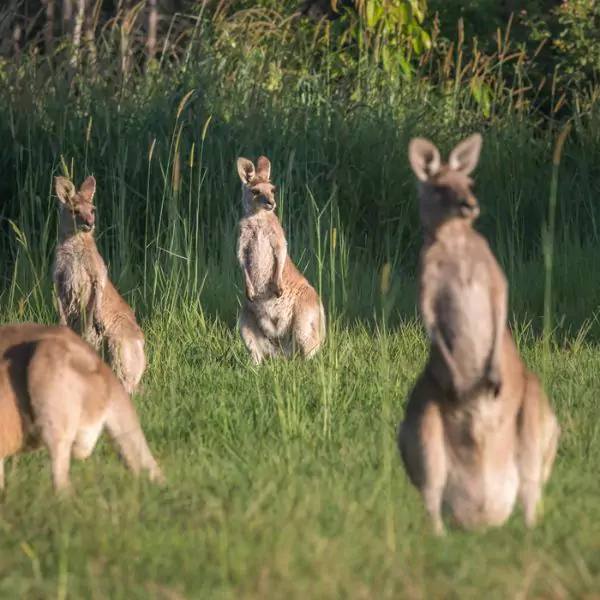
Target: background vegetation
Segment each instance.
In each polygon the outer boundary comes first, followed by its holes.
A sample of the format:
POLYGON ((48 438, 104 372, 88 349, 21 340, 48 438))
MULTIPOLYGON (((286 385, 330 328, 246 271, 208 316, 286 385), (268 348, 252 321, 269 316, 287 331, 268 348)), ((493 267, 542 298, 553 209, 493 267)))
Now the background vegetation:
POLYGON ((599 192, 598 43, 594 2, 368 0, 337 2, 275 0, 104 2, 15 0, 1 9, 0 146, 0 306, 4 320, 57 321, 50 276, 57 229, 53 176, 66 171, 79 185, 89 173, 98 179, 98 243, 117 287, 136 308, 151 350, 145 395, 136 400, 149 437, 172 483, 163 493, 134 485, 106 451, 74 469, 79 498, 68 510, 50 501, 47 457, 25 456, 10 474, 1 516, 0 593, 7 597, 113 598, 322 597, 593 597, 600 587, 598 489, 598 332, 599 192), (503 530, 480 536, 457 535, 444 542, 430 542, 418 499, 404 477, 393 443, 407 393, 425 359, 425 342, 416 317, 416 260, 421 241, 414 181, 407 164, 407 143, 414 134, 432 138, 445 154, 463 136, 477 129, 485 135, 475 186, 484 210, 477 227, 487 236, 510 280, 510 325, 529 365, 542 375, 565 431, 548 496, 545 521, 533 535, 525 535, 518 516, 503 530), (235 157, 269 155, 278 189, 278 204, 293 259, 322 293, 328 314, 329 343, 310 366, 294 362, 252 368, 234 328, 242 287, 235 259, 236 224, 240 213, 235 157), (553 151, 558 133, 570 125, 558 175, 551 296, 544 296, 553 151), (540 341, 546 299, 553 322, 545 353, 540 341))

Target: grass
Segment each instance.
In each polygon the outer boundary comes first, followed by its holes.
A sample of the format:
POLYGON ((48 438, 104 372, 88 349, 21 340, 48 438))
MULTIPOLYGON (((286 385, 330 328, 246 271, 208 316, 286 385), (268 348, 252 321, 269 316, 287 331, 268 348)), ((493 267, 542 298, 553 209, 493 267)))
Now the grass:
POLYGON ((70 505, 60 505, 51 493, 48 457, 43 453, 20 457, 7 476, 7 488, 0 503, 0 596, 8 598, 390 598, 437 597, 594 598, 600 591, 599 426, 598 275, 600 223, 597 116, 587 109, 575 116, 559 170, 551 165, 558 129, 553 122, 541 128, 537 114, 500 102, 489 119, 474 106, 467 82, 451 74, 459 58, 447 58, 438 88, 424 80, 387 82, 375 76, 331 80, 311 62, 283 39, 248 40, 225 24, 220 38, 197 28, 200 49, 186 56, 184 67, 163 64, 152 81, 138 77, 117 93, 110 80, 79 80, 77 97, 67 92, 61 72, 30 56, 0 77, 0 190, 5 201, 0 208, 0 321, 57 321, 49 277, 57 231, 53 175, 68 172, 78 185, 92 172, 98 181, 98 243, 114 283, 135 309, 148 339, 149 365, 143 380, 148 394, 135 399, 146 433, 170 480, 162 491, 128 475, 104 442, 88 462, 72 465, 76 497, 70 505), (543 522, 531 533, 526 532, 518 511, 504 528, 476 534, 455 533, 440 541, 431 538, 420 500, 403 473, 394 440, 407 395, 426 359, 426 343, 417 319, 415 266, 421 241, 413 176, 409 172, 406 149, 412 135, 430 136, 446 155, 451 146, 475 128, 484 132, 483 154, 474 178, 483 211, 477 226, 489 240, 510 282, 510 323, 525 361, 543 380, 563 428, 557 461, 545 495, 543 522), (322 293, 328 317, 328 341, 314 362, 275 362, 253 367, 234 328, 243 286, 235 258, 236 224, 240 209, 235 157, 255 158, 262 152, 271 157, 280 213, 293 259, 322 293), (293 54, 295 70, 285 61, 293 54))
MULTIPOLYGON (((192 318, 179 328, 159 319, 147 324, 151 363, 145 378, 150 392, 136 400, 147 435, 170 480, 162 491, 129 476, 105 440, 87 463, 73 463, 73 482, 78 494, 71 505, 61 507, 52 496, 48 457, 43 453, 20 457, 16 470, 8 473, 8 486, 2 502, 0 550, 0 596, 4 598, 361 598, 465 597, 592 598, 600 589, 600 515, 597 502, 600 423, 597 396, 600 353, 589 347, 554 352, 547 387, 564 430, 555 470, 545 493, 545 517, 532 534, 525 531, 518 509, 506 527, 485 533, 453 533, 442 541, 431 538, 420 500, 408 483, 395 448, 395 434, 406 395, 424 361, 426 349, 419 327, 409 321, 393 332, 373 334, 358 327, 333 332, 322 354, 311 364, 275 362, 256 368, 249 365, 241 342, 231 330, 217 323, 204 327, 192 318)), ((541 353, 537 345, 524 353, 529 366, 541 370, 541 353)))

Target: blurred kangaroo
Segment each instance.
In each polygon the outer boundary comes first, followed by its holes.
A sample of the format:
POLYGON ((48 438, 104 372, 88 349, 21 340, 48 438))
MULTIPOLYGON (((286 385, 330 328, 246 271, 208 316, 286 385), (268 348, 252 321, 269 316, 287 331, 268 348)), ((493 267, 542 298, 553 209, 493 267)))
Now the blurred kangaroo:
POLYGON ((477 201, 469 190, 473 182, 467 177, 476 165, 481 146, 481 137, 475 134, 454 148, 447 165, 442 165, 437 148, 427 140, 413 139, 409 147, 409 161, 420 182, 420 212, 425 231, 425 242, 421 257, 421 313, 431 341, 428 363, 411 392, 403 421, 398 429, 398 446, 405 469, 411 482, 420 492, 436 533, 443 534, 442 512, 449 512, 457 526, 467 528, 503 524, 512 512, 518 495, 523 508, 527 527, 535 525, 543 484, 549 479, 561 429, 538 379, 523 363, 506 324, 507 283, 485 240, 470 228, 479 211, 477 201))
POLYGON ((237 159, 237 170, 242 183, 243 216, 239 224, 237 255, 244 277, 246 297, 243 303, 238 325, 241 336, 254 362, 258 364, 266 357, 280 355, 291 356, 294 344, 301 356, 308 359, 313 357, 325 339, 325 315, 322 303, 315 290, 295 266, 287 253, 287 244, 281 224, 275 212, 275 187, 270 180, 271 164, 267 157, 262 156, 258 158, 256 170, 252 161, 241 157, 237 159))
POLYGON ((135 409, 123 386, 110 368, 89 345, 68 328, 60 325, 50 326, 28 323, 0 326, 0 488, 4 488, 4 458, 23 452, 32 451, 45 446, 51 455, 53 484, 57 492, 70 490, 69 473, 71 456, 81 460, 90 456, 104 427, 122 456, 127 467, 137 474, 142 469, 147 470, 151 481, 162 483, 166 480, 148 446, 135 409))
POLYGON ((484 526, 500 526, 509 518, 518 497, 523 508, 525 524, 529 527, 535 526, 543 486, 550 477, 561 429, 538 379, 522 362, 507 327, 502 336, 502 354, 501 373, 504 383, 497 398, 492 390, 481 389, 478 394, 458 403, 441 388, 429 361, 410 394, 404 417, 398 431, 398 445, 402 461, 410 481, 419 490, 436 535, 445 533, 442 514, 450 514, 455 525, 467 529, 484 526))
POLYGON ((59 307, 60 323, 70 327, 79 334, 97 350, 106 342, 110 364, 129 394, 138 390, 141 378, 146 367, 145 344, 144 334, 137 323, 132 309, 119 294, 108 277, 108 270, 98 250, 94 237, 96 209, 93 202, 97 183, 93 176, 88 176, 78 191, 70 180, 64 177, 57 177, 55 181, 56 192, 59 200, 59 242, 57 246, 53 279, 59 307))
POLYGON ((420 216, 424 231, 424 243, 420 257, 420 312, 433 348, 432 369, 442 388, 460 398, 477 391, 480 386, 489 386, 497 396, 502 384, 501 375, 502 341, 507 319, 507 283, 503 272, 492 253, 486 240, 471 227, 479 214, 479 203, 470 189, 474 181, 468 176, 477 165, 483 140, 479 134, 474 134, 458 144, 450 154, 448 164, 441 163, 439 150, 428 139, 414 138, 409 145, 409 162, 419 182, 420 216))

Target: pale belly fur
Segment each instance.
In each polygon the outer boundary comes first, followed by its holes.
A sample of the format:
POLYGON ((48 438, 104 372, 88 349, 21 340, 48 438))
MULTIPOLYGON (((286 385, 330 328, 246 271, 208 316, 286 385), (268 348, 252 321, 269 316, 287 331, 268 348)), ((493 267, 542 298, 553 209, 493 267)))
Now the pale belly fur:
POLYGON ((501 407, 491 398, 481 404, 470 428, 470 433, 476 441, 476 447, 463 447, 462 451, 454 452, 447 443, 448 475, 443 495, 444 512, 451 515, 456 524, 465 527, 474 527, 484 524, 497 526, 503 524, 511 514, 514 508, 520 484, 516 452, 516 439, 511 434, 512 416, 508 415, 501 421, 499 416, 501 407))
POLYGON ((273 340, 285 341, 290 335, 293 316, 292 309, 293 304, 285 286, 281 297, 276 297, 274 293, 275 263, 275 257, 273 249, 267 235, 259 230, 254 232, 252 242, 247 249, 248 272, 258 298, 251 303, 247 303, 248 308, 253 312, 261 329, 266 336, 273 340))
POLYGON ((80 269, 71 267, 59 270, 55 276, 60 298, 63 303, 63 307, 69 319, 78 319, 83 311, 89 308, 91 292, 91 282, 89 276, 84 269, 80 269))
POLYGON ((464 376, 473 383, 482 377, 492 350, 494 335, 494 324, 489 292, 487 284, 472 281, 461 286, 447 286, 438 293, 436 311, 443 317, 439 319, 439 328, 451 354, 459 365, 464 376))

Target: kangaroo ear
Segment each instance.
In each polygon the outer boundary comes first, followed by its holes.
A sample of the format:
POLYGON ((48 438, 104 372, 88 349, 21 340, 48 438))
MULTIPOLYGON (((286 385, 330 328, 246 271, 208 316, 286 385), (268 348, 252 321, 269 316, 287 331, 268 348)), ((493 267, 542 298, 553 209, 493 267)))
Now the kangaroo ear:
POLYGON ((55 187, 56 193, 60 202, 64 204, 70 204, 74 197, 76 192, 74 184, 67 178, 62 176, 56 176, 55 179, 55 187))
POLYGON ((88 202, 92 203, 95 195, 96 187, 96 181, 94 177, 90 175, 85 179, 80 188, 79 192, 82 199, 88 202))
POLYGON ((482 146, 482 137, 480 133, 475 133, 465 139, 454 148, 450 154, 448 164, 450 168, 468 175, 474 170, 477 165, 479 159, 482 146))
POLYGON ((441 163, 440 153, 434 144, 425 138, 414 138, 409 142, 408 154, 411 167, 414 173, 419 180, 424 182, 436 175, 440 167, 441 163))
POLYGON ((258 166, 257 171, 258 175, 261 179, 270 180, 271 164, 268 158, 264 156, 259 156, 257 163, 258 166))
POLYGON ((253 163, 248 159, 242 157, 238 157, 237 162, 237 168, 238 174, 240 178, 243 183, 248 183, 255 177, 256 171, 253 163))

